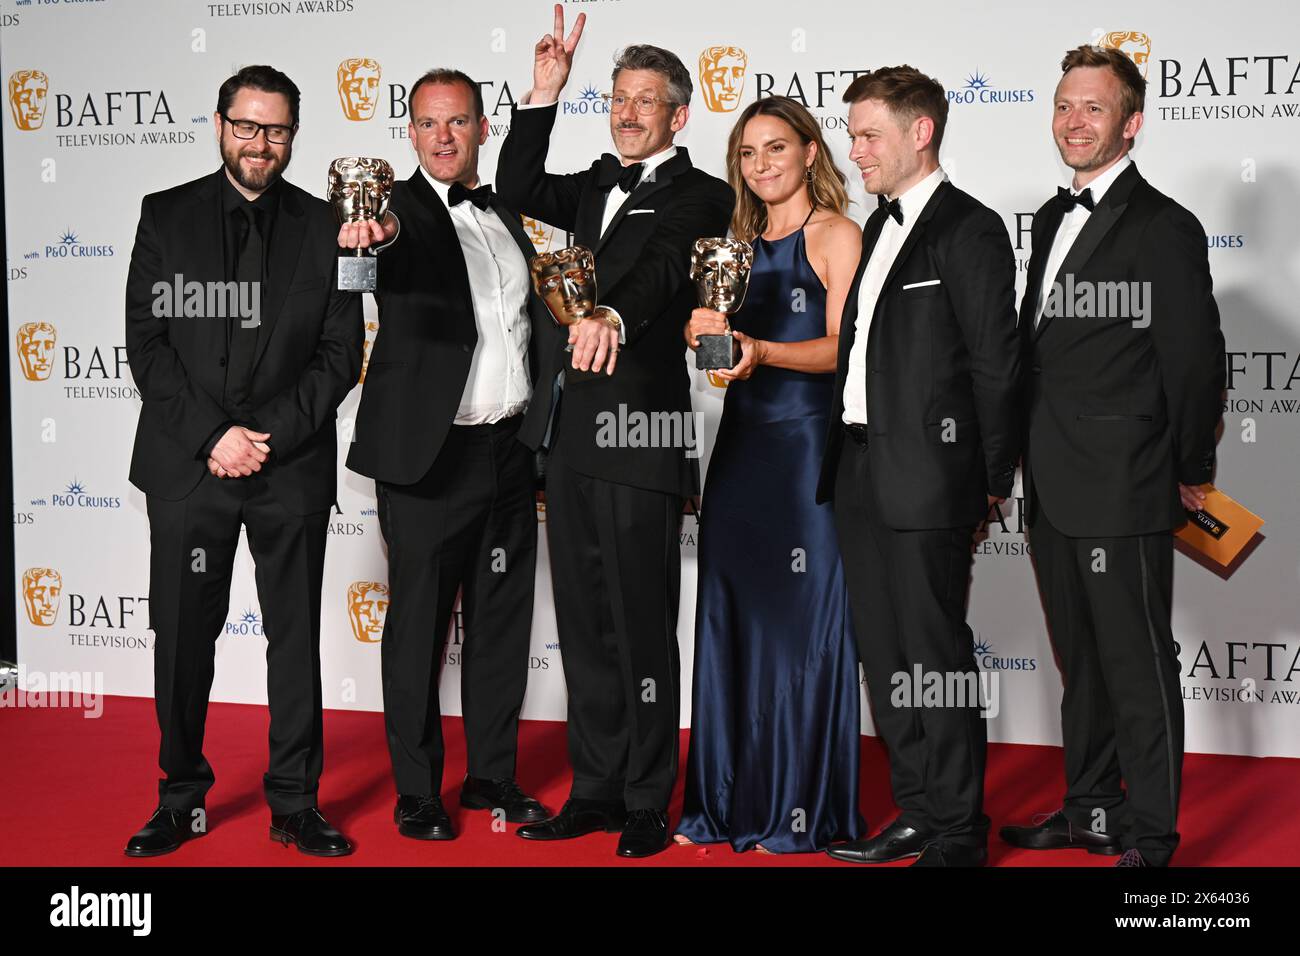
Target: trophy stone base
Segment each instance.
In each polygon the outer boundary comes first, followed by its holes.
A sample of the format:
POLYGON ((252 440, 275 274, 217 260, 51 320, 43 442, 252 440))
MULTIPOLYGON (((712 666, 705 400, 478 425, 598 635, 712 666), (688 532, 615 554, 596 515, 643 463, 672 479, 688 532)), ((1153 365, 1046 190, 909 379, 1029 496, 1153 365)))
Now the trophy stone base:
POLYGON ((339 291, 364 292, 374 292, 377 287, 377 259, 372 256, 343 256, 338 258, 338 287, 339 291))
POLYGON ((696 336, 700 346, 696 349, 696 370, 732 369, 740 360, 742 353, 740 345, 730 333, 722 334, 702 335, 696 336))

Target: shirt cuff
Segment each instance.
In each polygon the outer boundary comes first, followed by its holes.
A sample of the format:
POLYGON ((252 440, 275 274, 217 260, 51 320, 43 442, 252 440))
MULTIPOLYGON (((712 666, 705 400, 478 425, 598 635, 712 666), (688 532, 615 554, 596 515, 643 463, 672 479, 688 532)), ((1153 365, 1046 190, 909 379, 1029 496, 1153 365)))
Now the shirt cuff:
POLYGON ((529 89, 516 104, 516 108, 522 110, 546 108, 557 106, 559 99, 551 103, 541 104, 535 104, 530 102, 533 90, 529 89))

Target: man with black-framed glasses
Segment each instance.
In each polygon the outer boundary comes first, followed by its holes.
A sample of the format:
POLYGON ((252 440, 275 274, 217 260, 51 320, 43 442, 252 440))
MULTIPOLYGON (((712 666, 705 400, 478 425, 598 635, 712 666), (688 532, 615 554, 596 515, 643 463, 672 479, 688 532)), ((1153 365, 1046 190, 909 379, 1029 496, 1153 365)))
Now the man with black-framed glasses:
POLYGON ((249 66, 222 83, 214 120, 223 167, 205 177, 144 197, 126 287, 126 350, 142 402, 129 480, 145 494, 151 541, 149 598, 155 640, 155 700, 161 735, 158 808, 125 848, 129 857, 157 856, 206 831, 205 797, 215 777, 202 751, 217 640, 227 617, 234 556, 244 527, 253 559, 267 650, 270 760, 262 783, 271 812, 271 838, 318 856, 345 856, 353 848, 317 809, 317 785, 323 762, 319 641, 321 590, 327 523, 337 484, 336 409, 360 377, 363 337, 361 297, 336 290, 337 224, 328 204, 283 180, 298 127, 299 90, 286 75, 268 66, 249 66))
POLYGON ((692 85, 689 72, 672 52, 649 45, 628 46, 617 58, 607 101, 614 149, 583 171, 565 175, 549 174, 544 168, 559 101, 586 18, 581 14, 566 38, 562 6, 556 4, 553 29, 534 48, 533 86, 515 110, 498 159, 497 189, 510 207, 564 230, 593 251, 599 299, 595 315, 563 330, 550 328, 536 389, 553 393, 553 402, 533 401, 518 435, 527 446, 549 449, 546 478, 550 567, 568 698, 569 751, 574 773, 571 795, 558 816, 520 828, 519 836, 535 840, 567 839, 600 830, 621 833, 617 854, 626 857, 650 856, 668 846, 668 804, 676 772, 680 706, 679 657, 676 633, 680 579, 679 531, 684 499, 698 494, 697 444, 681 333, 697 301, 689 275, 694 240, 726 235, 735 197, 728 184, 694 167, 685 148, 672 141, 688 120, 692 85), (669 434, 617 433, 611 423, 664 423, 669 434))
POLYGON ((233 119, 228 115, 220 113, 217 115, 229 125, 231 133, 236 139, 249 140, 255 139, 260 132, 264 132, 268 144, 285 145, 290 143, 297 129, 297 125, 263 124, 245 119, 233 119))

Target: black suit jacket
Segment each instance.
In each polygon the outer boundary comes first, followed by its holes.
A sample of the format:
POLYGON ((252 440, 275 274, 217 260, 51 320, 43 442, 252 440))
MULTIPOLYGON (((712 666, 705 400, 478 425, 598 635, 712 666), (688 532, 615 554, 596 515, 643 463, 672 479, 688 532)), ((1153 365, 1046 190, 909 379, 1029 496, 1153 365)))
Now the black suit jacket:
MULTIPOLYGON (((872 488, 886 524, 900 531, 977 525, 987 515, 987 495, 1010 496, 1020 449, 1020 430, 1017 414, 1020 368, 1014 301, 1015 259, 1005 227, 996 213, 947 181, 938 186, 900 249, 882 287, 868 331, 866 385, 872 488), (938 284, 905 287, 938 279, 938 284)), ((847 309, 840 333, 838 365, 828 440, 818 492, 819 502, 832 498, 843 437, 841 425, 849 355, 856 334, 855 311, 847 309)), ((847 302, 856 305, 862 279, 887 214, 879 208, 864 226, 862 256, 847 302)))
POLYGON ((144 197, 127 279, 125 340, 130 369, 143 398, 130 469, 130 481, 143 492, 168 500, 181 500, 195 488, 206 470, 206 447, 222 422, 233 421, 270 434, 271 457, 259 473, 279 501, 294 514, 309 514, 329 508, 335 501, 337 454, 335 420, 337 407, 358 380, 364 334, 360 296, 336 291, 337 223, 328 204, 283 180, 279 208, 267 255, 269 280, 263 291, 250 397, 243 408, 223 407, 228 346, 226 318, 155 315, 156 283, 170 288, 179 273, 185 282, 225 282, 221 189, 224 168, 214 174, 144 197))
MULTIPOLYGON (((427 473, 444 444, 464 391, 478 335, 466 263, 450 212, 418 167, 409 179, 395 184, 389 206, 401 222, 400 236, 379 255, 377 300, 380 326, 373 345, 358 410, 354 440, 346 461, 350 470, 393 484, 414 484, 427 473)), ((552 383, 539 381, 538 351, 550 340, 554 324, 543 302, 530 290, 528 303, 531 326, 529 363, 535 401, 549 408, 552 383)), ((491 207, 511 233, 526 263, 536 253, 517 216, 495 196, 491 207)))
MULTIPOLYGON (((497 189, 507 203, 528 215, 573 233, 576 243, 594 250, 599 304, 617 309, 626 327, 626 343, 620 350, 614 375, 583 376, 568 369, 555 444, 562 445, 568 464, 579 472, 617 483, 686 496, 699 492, 698 459, 686 456, 680 438, 691 412, 690 387, 682 331, 698 302, 689 276, 692 245, 697 238, 726 235, 735 197, 728 184, 693 167, 683 146, 633 191, 601 236, 601 224, 607 192, 598 188, 599 160, 583 172, 561 175, 546 173, 545 166, 556 107, 513 110, 511 128, 498 157, 497 189), (608 447, 610 415, 620 422, 625 411, 629 425, 644 416, 656 438, 677 429, 677 447, 608 447)), ((568 365, 567 331, 553 326, 543 353, 539 389, 568 365)), ((521 439, 535 449, 543 440, 550 410, 535 402, 521 430, 521 439)))
POLYGON ((1055 278, 1042 274, 1064 211, 1054 197, 1035 213, 1032 231, 1032 253, 1019 325, 1024 350, 1028 423, 1024 470, 1028 520, 1032 524, 1040 501, 1055 528, 1073 537, 1127 536, 1173 529, 1186 520, 1176 485, 1209 482, 1214 469, 1216 429, 1225 381, 1224 343, 1212 290, 1205 232, 1191 213, 1150 186, 1132 164, 1112 182, 1076 239, 1055 278), (1130 317, 1091 318, 1045 314, 1035 328, 1034 315, 1041 288, 1055 279, 1065 287, 1067 274, 1076 283, 1149 282, 1149 314, 1136 322, 1130 317))

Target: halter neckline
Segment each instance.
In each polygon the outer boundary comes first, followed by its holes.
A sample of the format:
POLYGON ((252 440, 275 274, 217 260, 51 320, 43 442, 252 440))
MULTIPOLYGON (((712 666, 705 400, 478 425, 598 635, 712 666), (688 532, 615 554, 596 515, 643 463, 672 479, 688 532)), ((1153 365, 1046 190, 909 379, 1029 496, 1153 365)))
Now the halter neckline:
POLYGON ((769 243, 781 242, 795 235, 801 234, 815 212, 817 207, 813 205, 802 224, 795 230, 788 234, 777 239, 769 240, 760 234, 757 238, 769 243))

